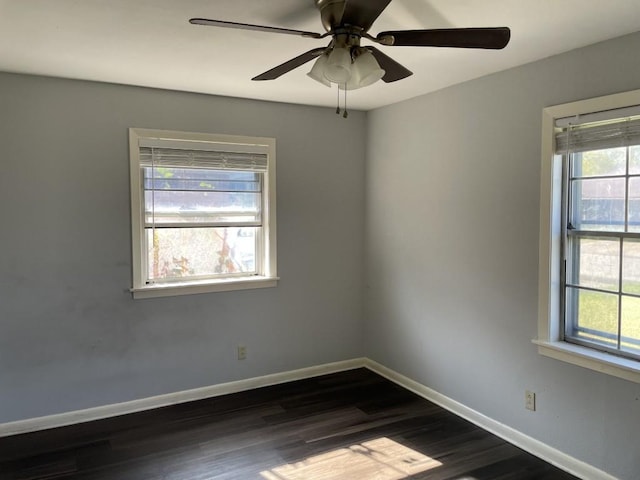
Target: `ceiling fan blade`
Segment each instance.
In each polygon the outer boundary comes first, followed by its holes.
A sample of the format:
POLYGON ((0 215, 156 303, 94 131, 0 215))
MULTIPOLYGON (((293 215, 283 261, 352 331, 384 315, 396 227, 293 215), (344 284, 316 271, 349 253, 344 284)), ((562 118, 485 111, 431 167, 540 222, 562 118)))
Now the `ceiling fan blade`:
POLYGON ((368 31, 375 21, 392 0, 346 0, 345 9, 342 18, 342 24, 354 25, 363 28, 364 32, 368 31))
POLYGON ((382 69, 385 70, 385 74, 382 78, 383 81, 387 83, 394 82, 411 76, 414 73, 409 70, 376 48, 368 45, 366 48, 371 52, 382 69))
POLYGON ((197 25, 213 26, 237 29, 257 31, 286 34, 320 39, 326 36, 318 33, 291 29, 242 23, 218 20, 199 18, 193 18, 188 21, 192 24, 197 25))
POLYGON ((506 27, 497 27, 495 28, 464 28, 419 30, 387 31, 379 33, 376 38, 382 45, 403 46, 421 46, 488 49, 502 49, 507 45, 510 39, 510 29, 506 27))
POLYGON ((254 81, 273 80, 321 55, 326 51, 326 47, 320 47, 306 52, 292 59, 269 70, 253 78, 254 81))

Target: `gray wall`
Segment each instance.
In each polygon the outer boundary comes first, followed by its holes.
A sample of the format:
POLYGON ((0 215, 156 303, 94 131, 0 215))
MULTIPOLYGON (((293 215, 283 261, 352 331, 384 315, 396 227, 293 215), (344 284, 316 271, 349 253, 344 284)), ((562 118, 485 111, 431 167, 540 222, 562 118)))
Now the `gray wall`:
POLYGON ((366 205, 365 349, 369 357, 476 410, 597 467, 625 479, 637 479, 640 466, 637 436, 640 425, 640 385, 539 356, 531 340, 537 336, 537 303, 541 111, 546 106, 640 88, 640 33, 571 52, 371 112, 368 118, 366 205), (537 392, 538 409, 535 413, 524 409, 525 388, 537 392))
POLYGON ((365 123, 366 114, 353 111, 347 121, 325 109, 40 77, 0 74, 0 247, 0 423, 156 395, 362 356, 362 299, 365 123), (278 258, 281 281, 278 288, 133 301, 127 290, 131 285, 128 127, 137 127, 275 137, 277 141, 278 258), (234 357, 237 343, 248 345, 248 360, 240 362, 234 357))

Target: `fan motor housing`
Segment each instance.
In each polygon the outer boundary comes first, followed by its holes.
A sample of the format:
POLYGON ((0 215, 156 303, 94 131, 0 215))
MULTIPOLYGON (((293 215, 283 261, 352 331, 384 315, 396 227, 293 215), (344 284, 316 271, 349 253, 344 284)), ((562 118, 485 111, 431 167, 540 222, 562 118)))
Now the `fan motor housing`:
POLYGON ((320 11, 321 15, 321 21, 323 26, 327 32, 331 31, 340 25, 345 8, 345 0, 315 0, 316 6, 320 11))

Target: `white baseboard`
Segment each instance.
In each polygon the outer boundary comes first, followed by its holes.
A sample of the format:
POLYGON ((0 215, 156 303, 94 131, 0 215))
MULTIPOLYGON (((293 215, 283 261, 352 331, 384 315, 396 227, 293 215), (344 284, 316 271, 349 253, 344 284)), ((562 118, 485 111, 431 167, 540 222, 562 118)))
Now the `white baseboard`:
POLYGON ((616 478, 588 464, 561 452, 541 442, 472 409, 368 358, 358 358, 348 360, 220 384, 189 390, 70 412, 0 424, 0 437, 59 427, 117 416, 192 401, 274 385, 357 368, 365 367, 374 372, 494 434, 532 454, 578 477, 591 480, 617 480, 616 478))
POLYGON ((580 478, 591 480, 617 480, 617 478, 586 463, 568 455, 514 429, 482 414, 405 376, 398 373, 370 359, 366 359, 364 366, 374 372, 434 403, 469 421, 483 429, 536 456, 555 466, 580 478))
POLYGON ((358 358, 290 371, 278 373, 199 388, 97 407, 0 424, 0 437, 8 436, 59 427, 117 416, 182 403, 279 384, 362 367, 365 365, 366 359, 358 358))

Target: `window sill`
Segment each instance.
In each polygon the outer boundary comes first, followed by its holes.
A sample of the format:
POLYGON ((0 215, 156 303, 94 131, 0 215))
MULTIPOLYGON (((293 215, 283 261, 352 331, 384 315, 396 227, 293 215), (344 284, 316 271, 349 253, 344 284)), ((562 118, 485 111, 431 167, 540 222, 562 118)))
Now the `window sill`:
POLYGON ((277 287, 278 277, 250 277, 248 278, 239 278, 198 282, 164 284, 158 284, 135 288, 131 288, 130 290, 134 299, 142 299, 172 296, 198 294, 242 290, 277 287))
POLYGON ((537 345, 539 354, 596 371, 640 384, 640 362, 628 359, 621 358, 616 356, 581 346, 559 341, 549 341, 533 340, 533 343, 537 345))

